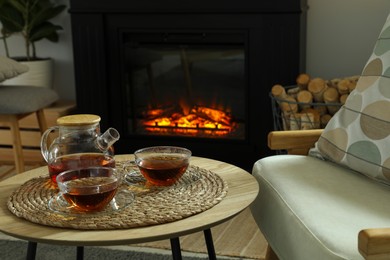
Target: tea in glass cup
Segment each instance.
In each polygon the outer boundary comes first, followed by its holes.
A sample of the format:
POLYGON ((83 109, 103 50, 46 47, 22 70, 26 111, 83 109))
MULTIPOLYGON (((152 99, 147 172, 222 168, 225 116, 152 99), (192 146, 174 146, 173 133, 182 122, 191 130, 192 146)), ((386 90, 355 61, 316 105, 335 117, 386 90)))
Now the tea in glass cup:
POLYGON ((112 200, 116 194, 119 186, 121 183, 121 175, 115 168, 105 167, 91 167, 89 168, 85 168, 70 170, 60 173, 56 178, 58 186, 60 190, 60 194, 74 210, 84 212, 94 212, 103 210, 112 200))
POLYGON ((149 147, 138 150, 134 153, 135 157, 135 162, 141 173, 150 184, 158 186, 169 186, 174 184, 180 179, 187 169, 189 165, 189 160, 192 154, 190 150, 181 147, 167 146, 156 146, 154 147, 149 147))

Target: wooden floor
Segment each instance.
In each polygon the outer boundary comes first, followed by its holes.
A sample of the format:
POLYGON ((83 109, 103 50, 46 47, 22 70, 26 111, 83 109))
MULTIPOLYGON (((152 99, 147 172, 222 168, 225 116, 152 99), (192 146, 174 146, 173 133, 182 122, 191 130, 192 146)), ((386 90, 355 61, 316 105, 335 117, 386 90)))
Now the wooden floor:
MULTIPOLYGON (((211 229, 216 253, 219 256, 225 256, 238 257, 241 259, 264 259, 266 252, 267 243, 254 221, 249 209, 246 209, 233 219, 211 229)), ((184 251, 202 253, 206 253, 207 251, 204 241, 204 236, 202 232, 189 235, 180 238, 181 247, 184 251)), ((170 249, 170 245, 168 240, 162 240, 162 241, 140 244, 136 245, 165 249, 170 249)))
MULTIPOLYGON (((265 239, 259 230, 248 208, 233 219, 211 229, 215 248, 217 255, 224 256, 238 257, 241 259, 264 259, 266 250, 267 244, 265 239)), ((204 233, 201 232, 186 236, 180 238, 181 246, 183 251, 202 253, 206 253, 207 251, 204 241, 203 234, 204 233)), ((0 163, 0 180, 8 178, 16 174, 14 166, 6 163, 0 163)), ((168 239, 154 242, 134 245, 130 246, 135 246, 164 249, 170 249, 170 243, 168 239)), ((36 164, 34 165, 26 165, 26 171, 40 166, 42 165, 36 164)))

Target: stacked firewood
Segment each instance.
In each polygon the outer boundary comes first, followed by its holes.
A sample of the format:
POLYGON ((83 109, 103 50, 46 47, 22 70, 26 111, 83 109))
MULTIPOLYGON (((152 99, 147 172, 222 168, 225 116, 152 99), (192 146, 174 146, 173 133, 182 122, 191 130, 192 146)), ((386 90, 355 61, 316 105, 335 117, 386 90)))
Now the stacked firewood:
POLYGON ((319 77, 315 78, 311 78, 309 74, 303 73, 296 78, 296 86, 292 87, 284 87, 279 84, 274 85, 271 90, 271 94, 279 106, 284 130, 299 130, 324 128, 330 119, 339 109, 344 103, 350 92, 356 87, 358 76, 354 76, 329 80, 324 79, 319 77))

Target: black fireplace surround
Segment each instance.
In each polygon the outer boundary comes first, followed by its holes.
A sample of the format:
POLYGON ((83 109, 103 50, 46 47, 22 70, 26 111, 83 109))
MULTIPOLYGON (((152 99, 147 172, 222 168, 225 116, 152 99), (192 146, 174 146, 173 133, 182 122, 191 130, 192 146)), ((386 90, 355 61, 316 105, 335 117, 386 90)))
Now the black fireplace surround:
POLYGON ((121 138, 115 145, 116 154, 132 153, 137 149, 148 146, 163 145, 183 146, 192 150, 194 156, 208 157, 236 165, 249 171, 256 160, 271 154, 267 146, 267 133, 273 129, 271 101, 268 94, 272 86, 277 83, 287 85, 294 84, 297 75, 304 71, 306 19, 307 4, 305 0, 246 0, 240 1, 228 0, 198 1, 162 0, 129 1, 119 0, 70 0, 70 9, 72 28, 76 89, 77 113, 91 113, 100 115, 102 119, 101 126, 103 130, 110 126, 116 128, 121 134, 121 138), (208 138, 174 135, 142 134, 129 129, 129 116, 134 95, 128 92, 126 70, 126 39, 136 35, 149 35, 160 37, 165 42, 185 35, 186 44, 194 46, 205 41, 209 45, 218 43, 223 46, 235 43, 234 37, 223 42, 225 36, 237 36, 242 47, 244 72, 241 96, 231 97, 236 104, 241 104, 242 116, 241 121, 246 124, 241 138, 208 138))

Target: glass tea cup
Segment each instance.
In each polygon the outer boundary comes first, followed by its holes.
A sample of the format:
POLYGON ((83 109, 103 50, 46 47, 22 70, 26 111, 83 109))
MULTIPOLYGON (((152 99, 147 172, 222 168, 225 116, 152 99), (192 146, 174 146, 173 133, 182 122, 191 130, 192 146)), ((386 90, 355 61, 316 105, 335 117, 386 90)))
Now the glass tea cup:
POLYGON ((138 150, 134 153, 135 158, 135 162, 141 173, 146 179, 147 183, 158 186, 169 186, 174 184, 180 179, 187 169, 189 165, 189 160, 192 154, 190 150, 181 147, 167 146, 156 146, 152 147, 149 147, 138 150))
POLYGON ((56 178, 59 190, 58 199, 60 195, 75 211, 86 212, 95 212, 103 210, 114 198, 121 183, 121 175, 115 168, 107 167, 90 167, 88 168, 74 169, 62 172, 56 178))

